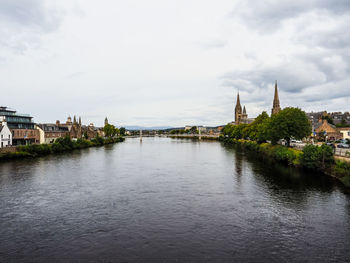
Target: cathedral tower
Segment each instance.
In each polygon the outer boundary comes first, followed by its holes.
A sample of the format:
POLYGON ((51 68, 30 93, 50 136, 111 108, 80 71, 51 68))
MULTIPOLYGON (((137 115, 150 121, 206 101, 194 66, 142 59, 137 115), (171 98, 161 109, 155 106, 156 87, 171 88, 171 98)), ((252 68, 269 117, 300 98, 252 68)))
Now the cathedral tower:
POLYGON ((280 112, 281 111, 279 99, 277 85, 277 80, 275 83, 275 90, 273 103, 273 107, 271 113, 271 117, 274 114, 276 114, 280 112))
POLYGON ((237 125, 241 123, 242 115, 242 106, 241 108, 239 93, 237 95, 237 100, 235 110, 235 124, 237 125))

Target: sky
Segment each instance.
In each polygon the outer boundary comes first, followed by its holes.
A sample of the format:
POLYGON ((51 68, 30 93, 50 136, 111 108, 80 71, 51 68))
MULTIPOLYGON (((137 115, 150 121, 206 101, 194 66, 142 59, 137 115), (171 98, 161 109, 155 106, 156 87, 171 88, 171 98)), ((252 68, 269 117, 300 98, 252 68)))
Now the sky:
POLYGON ((102 127, 105 116, 112 123, 118 126, 134 125, 147 126, 221 125, 232 121, 237 94, 239 90, 242 105, 246 105, 248 117, 255 117, 263 111, 271 112, 274 82, 278 81, 281 107, 299 107, 306 111, 350 111, 350 0, 245 0, 241 1, 227 0, 210 1, 206 0, 130 0, 126 1, 114 0, 0 0, 0 104, 32 115, 36 123, 63 121, 69 116, 80 115, 84 124, 92 123, 102 127))

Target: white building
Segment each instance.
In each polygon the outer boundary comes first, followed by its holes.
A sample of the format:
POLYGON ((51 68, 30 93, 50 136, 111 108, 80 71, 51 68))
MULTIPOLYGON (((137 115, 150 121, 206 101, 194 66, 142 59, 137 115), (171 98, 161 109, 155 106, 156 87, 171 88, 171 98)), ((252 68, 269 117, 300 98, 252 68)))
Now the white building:
POLYGON ((0 148, 9 147, 7 146, 12 146, 12 134, 10 130, 7 125, 6 121, 2 120, 0 124, 0 148))
POLYGON ((341 138, 346 139, 350 139, 350 127, 346 127, 348 128, 338 128, 339 132, 342 133, 343 137, 341 138))

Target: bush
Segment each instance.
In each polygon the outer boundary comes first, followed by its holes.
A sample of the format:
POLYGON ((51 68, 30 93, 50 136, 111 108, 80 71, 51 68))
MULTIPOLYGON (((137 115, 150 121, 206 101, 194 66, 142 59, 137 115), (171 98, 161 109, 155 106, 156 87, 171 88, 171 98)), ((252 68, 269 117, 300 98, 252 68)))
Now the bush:
POLYGON ((309 169, 320 170, 328 169, 334 162, 333 149, 329 146, 325 144, 324 143, 321 147, 309 144, 304 147, 303 152, 301 159, 301 164, 305 167, 309 169))
POLYGON ((51 152, 51 148, 50 145, 46 144, 33 144, 29 145, 17 146, 16 149, 19 152, 25 152, 29 153, 33 155, 46 155, 50 153, 51 152))
POLYGON ((273 158, 279 161, 283 162, 287 164, 293 164, 293 162, 296 158, 296 157, 293 151, 292 152, 289 148, 281 146, 276 146, 272 148, 272 152, 273 158))

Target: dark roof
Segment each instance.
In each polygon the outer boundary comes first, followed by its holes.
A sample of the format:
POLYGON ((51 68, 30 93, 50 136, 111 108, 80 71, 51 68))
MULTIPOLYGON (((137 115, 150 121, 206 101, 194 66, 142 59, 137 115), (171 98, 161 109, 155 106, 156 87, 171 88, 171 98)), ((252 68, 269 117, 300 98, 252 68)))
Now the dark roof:
POLYGON ((44 131, 47 132, 69 132, 68 127, 64 126, 60 126, 55 124, 41 124, 37 125, 44 131))

